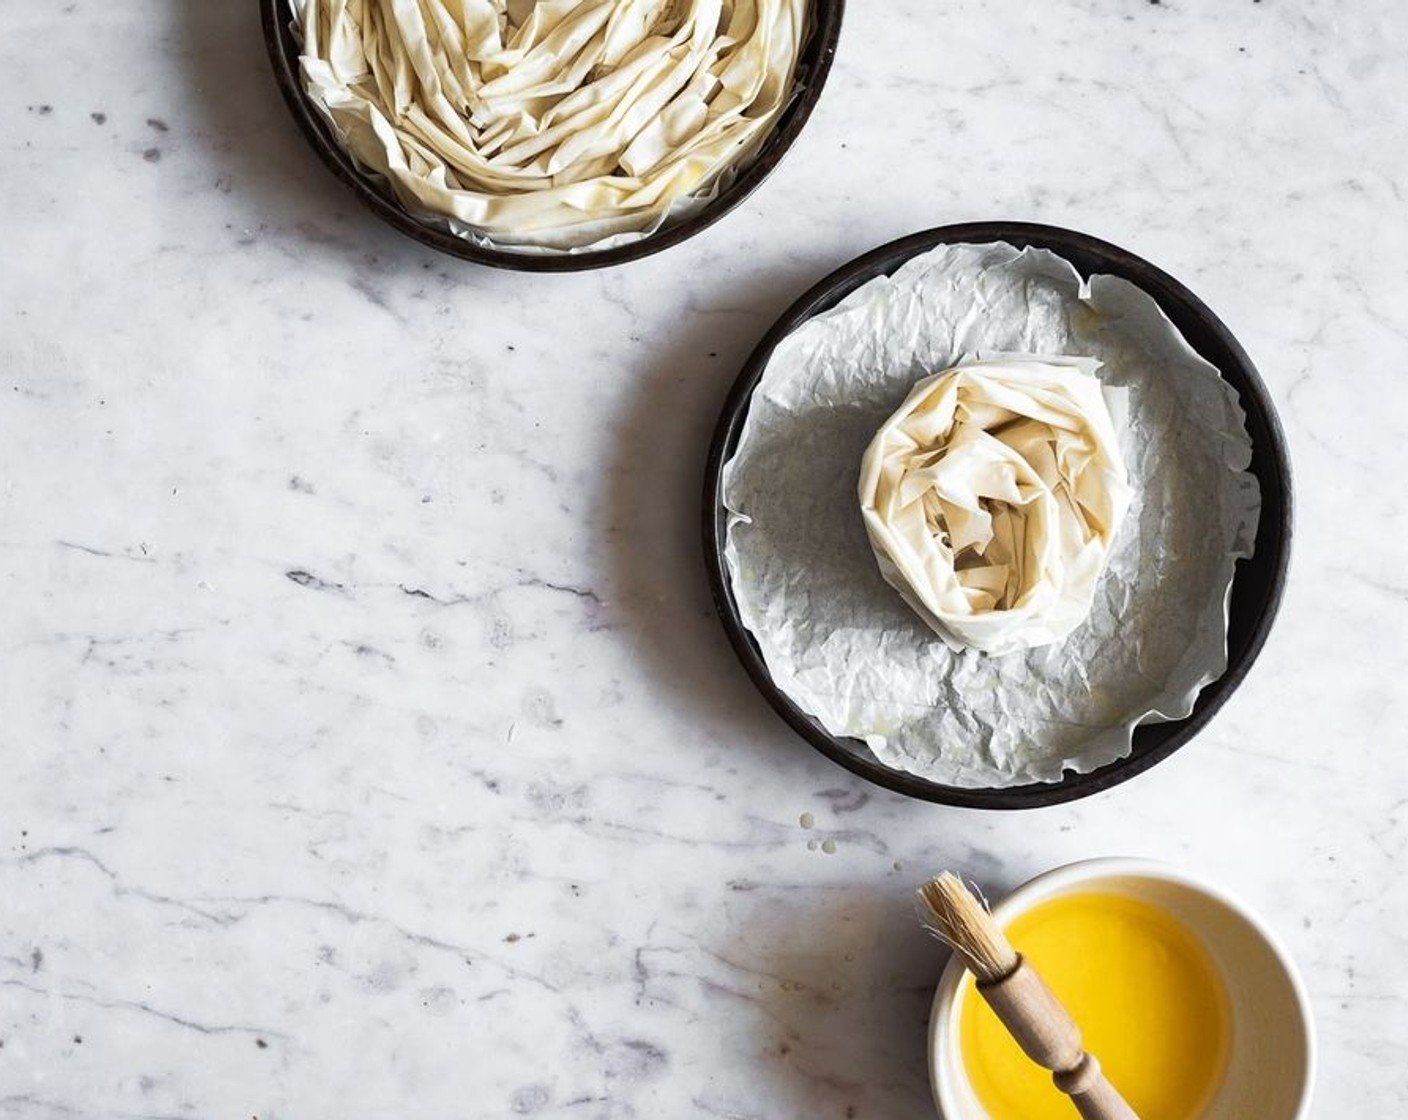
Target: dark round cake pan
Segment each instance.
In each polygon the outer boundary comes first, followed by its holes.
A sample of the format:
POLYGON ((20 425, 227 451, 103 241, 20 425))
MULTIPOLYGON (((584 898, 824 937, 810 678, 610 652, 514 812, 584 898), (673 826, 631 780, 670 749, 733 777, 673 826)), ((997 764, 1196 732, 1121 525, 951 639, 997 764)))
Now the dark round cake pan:
POLYGON ((279 89, 298 126, 322 162, 379 218, 413 239, 457 258, 492 267, 535 272, 564 272, 603 268, 637 260, 682 242, 712 225, 748 197, 776 168, 802 130, 822 93, 835 55, 844 11, 844 0, 811 0, 812 25, 798 61, 797 79, 802 89, 785 109, 757 155, 715 199, 697 213, 634 242, 605 249, 547 254, 481 246, 413 216, 401 205, 386 180, 360 167, 338 142, 330 126, 304 92, 299 72, 300 45, 293 32, 289 0, 259 0, 265 41, 279 89))
POLYGON ((982 222, 946 226, 914 234, 877 248, 833 272, 794 303, 772 327, 747 360, 726 401, 708 455, 704 495, 703 526, 705 556, 715 606, 732 645, 751 679, 787 724, 829 758, 871 782, 905 795, 945 804, 986 809, 1016 809, 1052 805, 1100 792, 1141 773, 1177 750, 1203 728, 1242 681, 1263 646, 1280 603, 1286 581, 1292 530, 1291 474, 1285 438, 1267 390, 1246 352, 1214 313, 1180 282, 1135 254, 1088 235, 1056 227, 1016 222, 982 222), (807 320, 830 309, 870 279, 893 272, 911 258, 941 244, 998 242, 1050 250, 1070 262, 1085 278, 1098 273, 1120 277, 1150 294, 1196 352, 1216 367, 1238 395, 1254 451, 1248 469, 1259 480, 1262 502, 1253 557, 1237 562, 1229 606, 1228 667, 1222 676, 1202 689, 1190 714, 1182 720, 1138 725, 1129 755, 1083 775, 1067 770, 1061 781, 1000 788, 968 788, 944 784, 883 764, 861 740, 832 735, 776 687, 754 638, 742 623, 724 559, 727 515, 722 503, 722 471, 737 447, 754 391, 777 344, 807 320))

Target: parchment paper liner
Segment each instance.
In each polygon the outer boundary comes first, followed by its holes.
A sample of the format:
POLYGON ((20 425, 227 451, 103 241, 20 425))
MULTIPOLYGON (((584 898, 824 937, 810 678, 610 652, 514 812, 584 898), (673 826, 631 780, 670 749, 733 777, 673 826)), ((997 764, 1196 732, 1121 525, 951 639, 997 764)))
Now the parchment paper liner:
POLYGON ((1070 264, 1049 251, 996 244, 940 246, 869 282, 780 342, 755 390, 735 454, 723 471, 723 499, 730 516, 724 553, 741 620, 757 641, 775 684, 833 734, 863 739, 884 764, 948 784, 981 789, 1060 779, 1063 768, 1087 772, 1129 754, 1133 729, 1141 722, 1184 718, 1202 687, 1226 671, 1227 604, 1236 560, 1252 552, 1260 501, 1243 414, 1234 391, 1183 339, 1147 294, 1116 277, 1094 276, 1087 286, 1070 264), (1099 359, 1102 379, 1129 391, 1129 425, 1121 436, 1134 494, 1088 621, 1063 643, 1003 656, 951 651, 919 621, 878 574, 854 496, 860 457, 873 434, 921 377, 982 351, 1074 354, 1099 359))

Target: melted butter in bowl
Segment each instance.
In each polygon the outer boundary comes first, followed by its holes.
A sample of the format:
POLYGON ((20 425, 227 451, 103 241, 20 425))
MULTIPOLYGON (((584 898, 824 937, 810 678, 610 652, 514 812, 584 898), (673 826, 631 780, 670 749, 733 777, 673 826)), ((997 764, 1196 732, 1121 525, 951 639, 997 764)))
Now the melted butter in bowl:
MULTIPOLYGON (((1164 908, 1126 894, 1107 891, 1080 891, 1050 899, 1008 923, 1006 932, 1080 1024, 1086 1046, 1142 1120, 1182 1120, 1203 1115, 1225 1077, 1231 1043, 1231 1004, 1217 965, 1196 934, 1164 908)), ((976 1096, 994 1120, 1029 1120, 1033 1117, 1062 1115, 1070 1106, 1045 1071, 1029 1060, 967 978, 959 990, 959 1040, 966 1071, 976 1096)))
MULTIPOLYGON (((1304 1120, 1308 1118, 1314 1078, 1314 1031, 1308 1000, 1292 962, 1270 931, 1242 905, 1218 889, 1172 867, 1144 860, 1100 859, 1064 866, 1030 881, 992 910, 1017 950, 1027 955, 1080 1025, 1087 1047, 1143 1120, 1304 1120)), ((937 989, 930 1026, 930 1071, 936 1104, 944 1120, 1028 1120, 1075 1115, 1071 1105, 1051 1086, 1050 1077, 1022 1054, 978 995, 969 974, 951 961, 937 989)))

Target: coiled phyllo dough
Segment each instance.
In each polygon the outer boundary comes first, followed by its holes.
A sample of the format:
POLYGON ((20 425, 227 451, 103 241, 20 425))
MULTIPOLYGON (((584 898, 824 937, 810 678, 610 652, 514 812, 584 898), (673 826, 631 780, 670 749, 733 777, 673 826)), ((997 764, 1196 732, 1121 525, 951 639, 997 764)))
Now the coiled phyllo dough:
POLYGON ((1116 531, 1130 502, 1131 491, 1109 402, 1123 399, 1123 390, 1107 390, 1095 375, 1099 362, 1070 356, 1004 355, 965 363, 922 380, 876 434, 863 458, 859 491, 865 525, 884 577, 934 630, 953 644, 999 654, 1050 643, 1068 636, 1088 615, 1116 531))
POLYGON ((345 148, 362 164, 386 176, 408 210, 445 218, 457 233, 497 245, 569 249, 645 234, 707 202, 725 174, 753 157, 789 101, 806 23, 806 0, 291 0, 303 41, 302 72, 307 93, 333 125, 345 148))

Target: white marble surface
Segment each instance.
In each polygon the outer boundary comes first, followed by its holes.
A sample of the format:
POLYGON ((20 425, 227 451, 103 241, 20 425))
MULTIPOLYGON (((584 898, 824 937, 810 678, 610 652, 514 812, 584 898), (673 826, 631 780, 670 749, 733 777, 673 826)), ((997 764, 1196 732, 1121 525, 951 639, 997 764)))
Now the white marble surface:
POLYGON ((2 2, 0 26, 0 1118, 198 1117, 897 1118, 929 1115, 922 1032, 940 957, 913 924, 907 896, 926 870, 955 864, 997 891, 1060 861, 1104 853, 1154 855, 1215 876, 1273 921, 1304 968, 1321 1029, 1321 1116, 1358 1119, 1408 1113, 1407 880, 1408 511, 1396 494, 1397 451, 1408 437, 1407 14, 1394 0, 852 3, 830 89, 791 158, 744 208, 691 243, 618 271, 553 278, 500 274, 437 257, 375 223, 308 153, 271 86, 252 0, 2 2), (861 784, 792 737, 750 688, 710 612, 697 541, 697 495, 708 434, 736 369, 771 319, 806 286, 851 256, 911 229, 984 216, 1055 221, 1123 243, 1187 281, 1230 324, 1264 372, 1293 444, 1299 523, 1290 594, 1261 662, 1210 729, 1167 763, 1118 790, 1065 808, 990 816, 911 802, 861 784))

